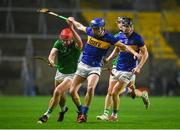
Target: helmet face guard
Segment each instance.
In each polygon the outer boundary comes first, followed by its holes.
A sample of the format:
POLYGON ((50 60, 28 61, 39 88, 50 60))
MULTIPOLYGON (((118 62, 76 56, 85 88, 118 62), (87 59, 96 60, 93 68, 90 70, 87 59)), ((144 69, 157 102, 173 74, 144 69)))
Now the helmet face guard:
POLYGON ((124 17, 118 17, 117 22, 117 23, 121 23, 123 25, 121 26, 127 27, 131 27, 133 25, 132 20, 131 18, 123 16, 124 17))
POLYGON ((62 41, 64 46, 67 46, 71 44, 72 43, 73 35, 72 31, 68 28, 66 28, 62 30, 59 36, 59 39, 62 41))
POLYGON ((101 36, 102 35, 104 31, 104 27, 95 27, 97 28, 93 27, 92 26, 92 31, 95 36, 101 36))
POLYGON ((104 32, 104 28, 105 24, 104 19, 100 18, 97 18, 93 19, 90 23, 90 25, 95 36, 101 36, 103 33, 104 32))
POLYGON ((123 17, 118 17, 117 21, 118 25, 118 26, 120 29, 121 30, 126 34, 128 34, 130 32, 132 32, 130 31, 134 28, 133 27, 132 19, 128 17, 122 16, 123 17))

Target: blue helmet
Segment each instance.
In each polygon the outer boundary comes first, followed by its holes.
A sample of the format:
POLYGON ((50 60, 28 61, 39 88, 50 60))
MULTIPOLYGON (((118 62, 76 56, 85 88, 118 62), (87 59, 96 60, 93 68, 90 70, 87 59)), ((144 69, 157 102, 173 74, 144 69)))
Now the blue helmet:
POLYGON ((100 27, 104 27, 105 25, 104 19, 100 18, 96 18, 92 20, 91 19, 90 26, 93 27, 97 28, 100 27))

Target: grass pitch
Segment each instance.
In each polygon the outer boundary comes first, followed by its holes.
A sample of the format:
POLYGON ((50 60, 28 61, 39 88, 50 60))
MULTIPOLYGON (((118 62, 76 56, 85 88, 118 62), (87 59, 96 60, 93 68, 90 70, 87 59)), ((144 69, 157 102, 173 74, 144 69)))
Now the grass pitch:
POLYGON ((103 121, 96 120, 96 116, 103 112, 104 102, 104 97, 94 97, 93 102, 89 111, 88 118, 88 122, 80 124, 76 123, 76 115, 77 117, 75 106, 72 102, 69 96, 67 103, 69 110, 65 116, 64 122, 56 122, 59 110, 59 106, 54 110, 50 118, 47 123, 43 124, 37 124, 38 118, 47 110, 48 102, 51 97, 14 97, 0 96, 0 129, 60 129, 126 129, 124 128, 133 129, 180 129, 180 97, 150 97, 151 105, 149 110, 145 110, 141 99, 136 98, 135 101, 128 97, 123 97, 121 100, 121 105, 119 113, 119 121, 115 122, 111 122, 103 121))

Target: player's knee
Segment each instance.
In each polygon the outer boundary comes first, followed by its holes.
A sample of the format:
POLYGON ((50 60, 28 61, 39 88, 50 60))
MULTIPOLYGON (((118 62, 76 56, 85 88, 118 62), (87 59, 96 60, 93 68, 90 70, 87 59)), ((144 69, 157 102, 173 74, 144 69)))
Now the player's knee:
POLYGON ((108 93, 107 94, 108 96, 112 96, 112 91, 108 89, 108 93))
POLYGON ((70 92, 71 96, 74 96, 76 92, 75 89, 71 88, 69 92, 70 92))
POLYGON ((56 89, 54 91, 54 96, 56 97, 60 95, 61 94, 60 90, 56 89))
POLYGON ((118 92, 114 91, 111 93, 111 96, 117 96, 118 94, 118 92))
POLYGON ((94 88, 91 86, 89 86, 87 90, 87 94, 88 93, 91 95, 95 94, 94 93, 94 88))
POLYGON ((108 96, 112 96, 112 93, 110 92, 107 93, 108 96))

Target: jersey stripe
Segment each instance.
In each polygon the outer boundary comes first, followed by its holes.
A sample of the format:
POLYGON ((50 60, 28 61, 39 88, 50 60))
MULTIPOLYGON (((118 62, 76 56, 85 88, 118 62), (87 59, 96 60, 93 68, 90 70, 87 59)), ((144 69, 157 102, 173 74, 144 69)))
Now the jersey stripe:
POLYGON ((87 43, 98 48, 103 49, 108 49, 109 48, 111 44, 107 42, 100 40, 97 39, 90 36, 88 36, 88 38, 87 43))

